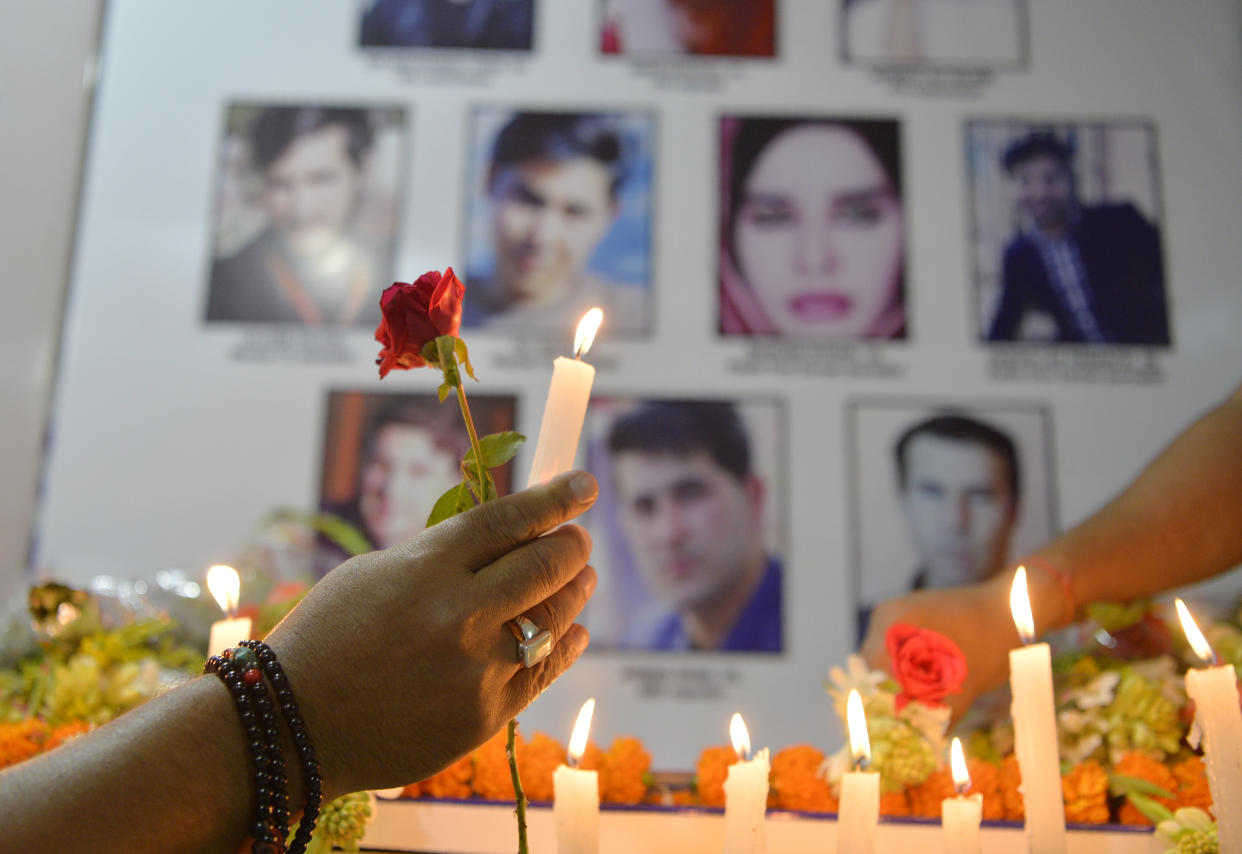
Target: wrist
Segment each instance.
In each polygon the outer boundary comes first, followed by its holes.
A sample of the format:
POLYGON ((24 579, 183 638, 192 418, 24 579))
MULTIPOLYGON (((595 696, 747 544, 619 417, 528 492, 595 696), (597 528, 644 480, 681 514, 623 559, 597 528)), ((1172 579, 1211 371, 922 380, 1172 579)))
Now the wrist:
POLYGON ((1026 568, 1032 608, 1040 634, 1059 629, 1076 622, 1079 609, 1079 602, 1073 576, 1062 568, 1061 563, 1039 554, 1031 554, 1021 559, 1017 564, 1026 568))

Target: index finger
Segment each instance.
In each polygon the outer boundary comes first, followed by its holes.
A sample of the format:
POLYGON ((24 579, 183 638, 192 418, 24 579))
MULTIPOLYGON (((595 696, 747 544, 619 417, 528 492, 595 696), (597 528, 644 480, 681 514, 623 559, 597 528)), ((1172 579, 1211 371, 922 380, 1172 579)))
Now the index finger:
POLYGON ((493 562, 517 547, 578 516, 594 503, 599 490, 594 477, 585 471, 575 471, 558 476, 550 481, 481 505, 429 528, 413 542, 434 553, 454 567, 474 571, 493 562))

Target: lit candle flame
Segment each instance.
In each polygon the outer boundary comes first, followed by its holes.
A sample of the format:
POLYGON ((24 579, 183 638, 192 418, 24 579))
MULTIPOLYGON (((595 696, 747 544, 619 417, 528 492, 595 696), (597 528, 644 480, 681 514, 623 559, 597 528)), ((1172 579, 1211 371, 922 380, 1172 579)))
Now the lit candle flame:
POLYGON ((1210 666, 1214 666, 1217 662, 1216 654, 1207 641, 1181 598, 1175 598, 1175 605, 1182 628, 1192 649, 1201 660, 1210 666))
POLYGON ((871 758, 871 752, 865 716, 861 696, 855 688, 850 690, 847 701, 847 725, 851 752, 856 770, 868 766, 871 758))
POLYGON ((1030 644, 1034 639, 1035 635, 1034 622, 1028 593, 1026 571, 1023 566, 1019 566, 1015 573, 1010 596, 1010 607, 1014 622, 1023 644, 1030 644))
POLYGON ((968 771, 959 737, 954 737, 951 746, 951 772, 958 795, 964 795, 971 785, 971 779, 968 771))
POLYGON ((568 752, 569 763, 570 767, 576 767, 584 754, 588 739, 589 731, 596 703, 595 698, 589 698, 582 706, 576 720, 569 743, 568 752))
POLYGON ((733 747, 739 759, 743 761, 750 760, 751 744, 747 728, 740 713, 733 713, 730 723, 730 735, 733 747))
POLYGON ((573 350, 575 359, 580 359, 588 351, 603 320, 603 311, 599 308, 592 308, 582 317, 576 331, 573 350))
POLYGON ((211 594, 221 609, 230 618, 235 617, 239 602, 240 580, 237 571, 232 567, 225 565, 213 565, 207 572, 207 585, 211 594))

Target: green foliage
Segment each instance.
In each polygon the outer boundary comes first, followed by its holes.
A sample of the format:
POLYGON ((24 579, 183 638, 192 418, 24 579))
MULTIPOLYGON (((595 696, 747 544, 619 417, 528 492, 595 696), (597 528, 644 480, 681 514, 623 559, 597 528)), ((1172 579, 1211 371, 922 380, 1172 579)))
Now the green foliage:
POLYGON ((474 499, 464 480, 451 487, 436 501, 425 525, 430 527, 446 519, 466 511, 475 506, 474 499))
MULTIPOLYGON (((510 461, 516 454, 526 437, 522 434, 515 431, 503 431, 481 437, 479 441, 483 457, 483 465, 489 469, 498 467, 510 461)), ((475 455, 472 447, 463 457, 462 464, 464 470, 469 470, 475 467, 475 455)))
POLYGON ((281 508, 270 515, 268 522, 291 521, 302 525, 323 536, 347 554, 352 556, 366 553, 373 550, 374 546, 359 528, 334 514, 318 512, 309 512, 294 508, 281 508))

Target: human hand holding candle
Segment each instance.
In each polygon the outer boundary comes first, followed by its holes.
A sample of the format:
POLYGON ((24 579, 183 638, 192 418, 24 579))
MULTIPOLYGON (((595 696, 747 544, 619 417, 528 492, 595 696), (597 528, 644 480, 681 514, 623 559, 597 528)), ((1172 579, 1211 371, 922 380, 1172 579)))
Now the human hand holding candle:
POLYGON ((1213 801, 1212 811, 1218 822, 1219 851, 1242 851, 1242 720, 1235 668, 1232 664, 1217 666, 1216 656, 1182 601, 1179 597, 1175 603, 1181 625, 1194 652, 1209 667, 1188 669, 1185 676, 1187 694, 1195 703, 1195 720, 1202 734, 1202 742, 1209 785, 1213 801))
POLYGON ((837 831, 837 851, 841 854, 874 854, 880 802, 879 774, 867 771, 871 756, 869 740, 861 697, 856 689, 851 689, 847 701, 847 727, 854 770, 842 776, 837 831))
POLYGON ((591 345, 603 318, 603 311, 594 307, 585 314, 579 324, 575 337, 573 358, 558 357, 554 361, 554 368, 528 481, 528 486, 544 483, 556 475, 572 468, 576 454, 595 372, 594 366, 580 360, 591 345))
POLYGON ((955 736, 952 741, 950 763, 957 796, 942 801, 942 822, 945 854, 981 854, 980 828, 982 811, 982 795, 977 793, 968 797, 966 793, 970 787, 971 782, 959 739, 955 736))
POLYGON ((214 565, 207 571, 207 586, 213 597, 224 613, 226 618, 211 624, 207 653, 208 657, 221 654, 225 650, 250 637, 252 622, 250 617, 236 617, 240 595, 240 581, 238 573, 234 568, 224 565, 214 565))
POLYGON ((733 747, 740 761, 729 766, 724 784, 725 800, 725 837, 723 851, 727 854, 762 854, 766 849, 764 825, 769 784, 770 765, 768 748, 762 748, 750 759, 751 746, 748 731, 740 714, 735 713, 730 720, 730 734, 733 747))
POLYGON ((591 720, 596 701, 592 698, 586 701, 581 708, 573 729, 568 749, 568 765, 561 765, 554 772, 554 814, 558 851, 562 854, 597 854, 599 847, 599 792, 598 775, 596 771, 575 768, 586 748, 591 720))
POLYGON ((1015 750, 1021 772, 1027 842, 1030 854, 1064 854, 1067 844, 1055 714, 1050 648, 1047 643, 1033 643, 1035 632, 1024 567, 1019 566, 1015 573, 1010 596, 1010 606, 1014 621, 1024 646, 1010 651, 1010 674, 1015 750))

